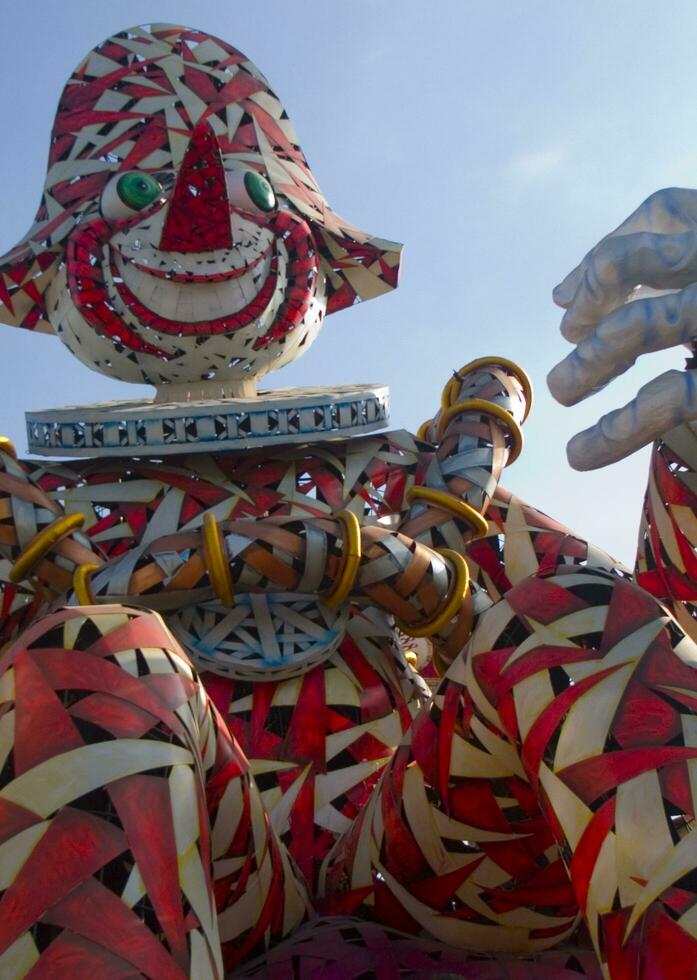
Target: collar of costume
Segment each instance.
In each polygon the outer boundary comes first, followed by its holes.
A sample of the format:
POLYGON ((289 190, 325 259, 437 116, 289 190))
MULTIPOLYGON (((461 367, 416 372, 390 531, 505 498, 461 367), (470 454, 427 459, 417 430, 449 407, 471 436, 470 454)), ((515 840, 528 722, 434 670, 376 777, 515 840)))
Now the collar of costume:
POLYGON ((98 403, 91 405, 39 410, 25 413, 29 453, 55 457, 161 456, 182 453, 215 452, 269 445, 302 443, 363 434, 384 428, 389 420, 389 388, 383 385, 341 385, 324 388, 304 388, 270 391, 251 397, 165 403, 143 400, 98 403))

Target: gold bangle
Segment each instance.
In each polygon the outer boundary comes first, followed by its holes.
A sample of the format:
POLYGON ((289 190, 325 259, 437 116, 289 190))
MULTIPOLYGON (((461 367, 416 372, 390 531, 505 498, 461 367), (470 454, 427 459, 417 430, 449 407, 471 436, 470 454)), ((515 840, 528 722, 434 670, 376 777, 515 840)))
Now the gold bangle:
POLYGON ((427 438, 427 433, 430 426, 432 425, 433 419, 428 419, 421 424, 417 430, 416 435, 417 438, 425 441, 429 441, 427 438))
POLYGON ((63 515, 37 533, 19 554, 9 574, 10 581, 14 583, 21 582, 35 565, 61 540, 83 525, 85 518, 80 512, 70 515, 63 515))
POLYGON ((451 549, 437 549, 439 554, 451 561, 455 567, 455 578, 450 593, 446 599, 442 608, 433 618, 417 625, 411 625, 395 618, 395 623, 401 631, 409 636, 417 638, 432 636, 441 630, 455 615, 462 604, 469 585, 469 573, 467 564, 463 556, 451 549))
POLYGON ((457 402, 451 405, 441 413, 438 425, 438 437, 440 442, 443 436, 445 428, 452 418, 460 414, 468 411, 491 415, 498 419, 505 426, 513 441, 513 445, 507 462, 508 466, 519 457, 523 446, 523 432, 511 414, 495 402, 484 399, 473 398, 457 402))
POLYGON ((0 452, 8 455, 16 461, 17 459, 17 454, 15 446, 9 438, 4 436, 0 436, 0 452))
POLYGON ((524 394, 526 405, 523 417, 523 423, 528 416, 533 404, 533 393, 532 384, 528 375, 521 367, 511 360, 502 357, 490 356, 476 359, 467 364, 452 376, 445 385, 441 398, 441 405, 443 410, 447 409, 457 399, 458 392, 454 387, 460 383, 459 379, 471 372, 481 367, 498 365, 507 368, 513 373, 520 383, 524 394))
POLYGON ((427 487, 413 486, 407 491, 406 500, 409 505, 415 500, 422 500, 428 502, 441 509, 466 522, 473 530, 475 539, 485 536, 488 532, 488 523, 481 513, 466 502, 461 500, 451 493, 427 487))
POLYGON ((360 564, 362 553, 361 531, 359 521, 355 514, 348 510, 344 510, 333 515, 342 524, 342 555, 340 571, 329 593, 322 598, 322 602, 330 608, 334 609, 339 607, 347 598, 353 586, 360 564))
POLYGON ((217 598, 227 607, 231 608, 235 603, 233 583, 229 563, 224 552, 218 524, 214 514, 209 511, 204 515, 202 533, 204 558, 210 581, 217 598))
POLYGON ((95 564, 85 563, 77 567, 73 576, 73 591, 77 604, 81 606, 90 606, 96 604, 96 600, 92 591, 90 580, 92 573, 102 566, 95 564))

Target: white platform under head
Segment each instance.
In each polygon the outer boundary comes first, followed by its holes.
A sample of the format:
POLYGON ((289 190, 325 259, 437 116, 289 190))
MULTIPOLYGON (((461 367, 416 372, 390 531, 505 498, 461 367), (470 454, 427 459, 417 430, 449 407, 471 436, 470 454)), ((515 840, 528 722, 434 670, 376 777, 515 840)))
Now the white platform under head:
POLYGON ((101 403, 27 412, 26 417, 29 453, 54 457, 159 456, 180 453, 213 452, 267 445, 297 443, 357 435, 383 428, 389 420, 389 392, 386 385, 357 385, 326 388, 304 388, 269 391, 247 398, 166 403, 140 400, 101 403))

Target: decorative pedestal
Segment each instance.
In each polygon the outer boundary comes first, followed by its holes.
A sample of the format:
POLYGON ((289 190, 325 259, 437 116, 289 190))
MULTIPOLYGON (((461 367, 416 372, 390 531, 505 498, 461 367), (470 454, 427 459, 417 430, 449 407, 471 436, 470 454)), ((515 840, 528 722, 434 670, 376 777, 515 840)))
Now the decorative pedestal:
POLYGON ((261 392, 253 398, 167 403, 133 400, 26 412, 29 453, 48 456, 160 456, 180 453, 213 452, 278 444, 301 443, 362 434, 383 428, 389 420, 389 392, 387 386, 359 385, 328 388, 304 388, 261 392))

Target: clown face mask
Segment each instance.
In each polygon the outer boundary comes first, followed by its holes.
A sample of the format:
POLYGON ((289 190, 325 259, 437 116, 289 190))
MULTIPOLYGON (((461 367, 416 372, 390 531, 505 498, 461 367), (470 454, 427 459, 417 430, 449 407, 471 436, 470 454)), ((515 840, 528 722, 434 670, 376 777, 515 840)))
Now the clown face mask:
POLYGON ((258 69, 233 47, 202 32, 168 25, 126 30, 99 44, 76 69, 62 93, 53 129, 46 182, 36 221, 23 240, 0 260, 0 322, 55 334, 87 366, 119 380, 155 385, 159 401, 253 396, 258 378, 298 357, 314 340, 326 315, 396 287, 401 246, 362 233, 331 211, 312 174, 283 107, 258 69))

